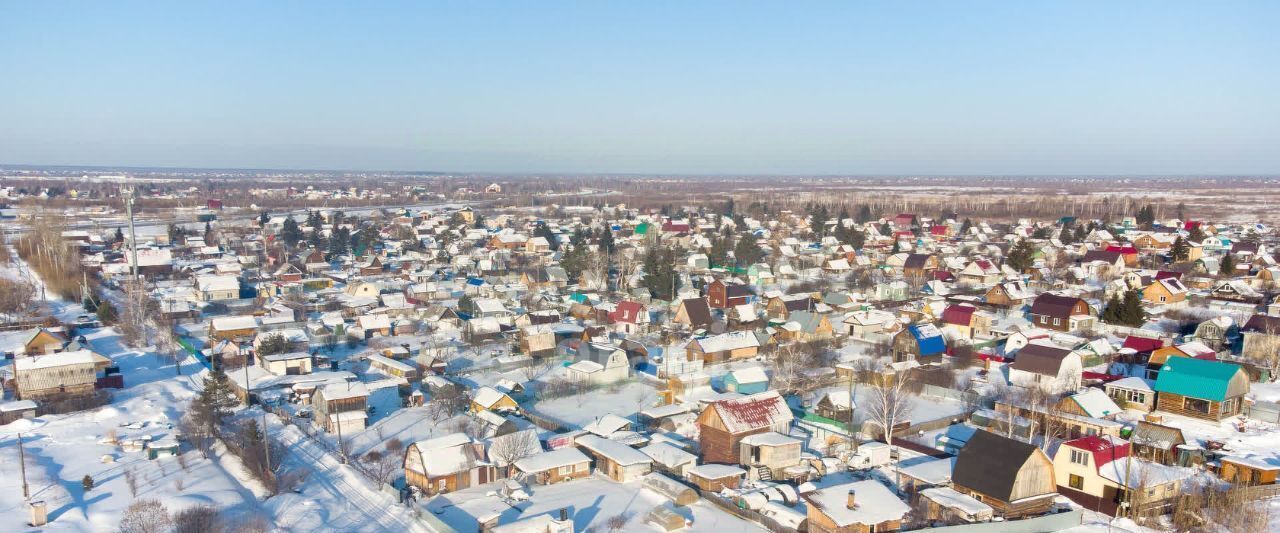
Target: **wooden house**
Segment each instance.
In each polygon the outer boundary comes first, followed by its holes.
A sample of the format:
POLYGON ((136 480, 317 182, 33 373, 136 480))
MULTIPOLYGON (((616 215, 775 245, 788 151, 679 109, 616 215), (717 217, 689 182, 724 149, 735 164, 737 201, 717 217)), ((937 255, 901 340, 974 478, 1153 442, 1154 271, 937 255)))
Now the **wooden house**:
POLYGON ((873 480, 865 480, 831 486, 800 494, 807 504, 807 519, 808 531, 812 533, 878 533, 900 530, 911 508, 880 482, 873 480))
POLYGON ((12 365, 13 379, 17 400, 55 401, 94 394, 98 380, 112 364, 111 360, 90 350, 82 349, 78 350, 58 352, 46 355, 32 355, 14 360, 12 365))
POLYGON ((1235 484, 1248 486, 1267 485, 1273 485, 1277 483, 1277 478, 1280 473, 1280 465, 1274 464, 1263 458, 1248 456, 1224 456, 1219 459, 1219 467, 1218 474, 1221 479, 1235 484))
POLYGON ((462 433, 456 433, 412 443, 406 448, 404 465, 406 484, 423 492, 428 496, 455 491, 491 482, 497 479, 495 467, 484 460, 483 445, 462 433))
POLYGON ((707 285, 707 297, 710 307, 717 309, 725 309, 748 303, 754 295, 749 285, 741 283, 729 282, 720 279, 716 279, 707 285))
POLYGON ((946 352, 946 343, 941 331, 932 324, 925 323, 908 326, 894 335, 892 343, 892 353, 894 362, 917 361, 921 364, 940 361, 946 352))
POLYGON ((704 464, 691 467, 686 472, 687 479, 700 490, 712 492, 719 492, 727 488, 734 489, 740 486, 746 474, 745 470, 736 466, 720 464, 704 464))
POLYGON ((586 477, 590 475, 590 467, 591 459, 577 448, 572 446, 525 457, 516 461, 513 465, 516 471, 532 477, 534 482, 541 485, 547 485, 586 477))
POLYGON ((246 315, 241 316, 229 316, 213 318, 210 322, 209 335, 211 341, 227 340, 232 341, 242 340, 250 343, 256 337, 259 324, 255 317, 246 315))
POLYGON ((734 331, 697 339, 688 343, 686 347, 686 355, 689 360, 702 359, 705 364, 717 363, 737 359, 750 358, 756 356, 761 345, 754 331, 734 331))
POLYGON ((519 407, 515 400, 508 395, 491 387, 485 386, 477 389, 473 392, 470 407, 472 413, 487 410, 498 412, 507 411, 518 411, 519 407))
POLYGON ((685 325, 691 329, 706 329, 712 327, 713 319, 708 304, 705 298, 690 298, 681 301, 672 320, 676 323, 685 325))
POLYGON ((1147 303, 1155 305, 1164 305, 1180 303, 1187 299, 1188 289, 1179 279, 1170 277, 1162 279, 1155 280, 1144 288, 1141 292, 1142 299, 1147 303))
POLYGON ((953 486, 956 490, 992 507, 998 515, 1013 518, 1043 514, 1052 508, 1056 492, 1053 463, 1047 455, 1036 446, 979 429, 973 434, 957 456, 952 475, 953 486))
POLYGON ((1240 366, 1222 362, 1183 357, 1175 357, 1167 360, 1158 375, 1153 387, 1157 393, 1156 410, 1212 421, 1220 420, 1242 413, 1243 400, 1249 391, 1249 381, 1246 373, 1240 366))
POLYGON ((62 333, 53 331, 43 327, 37 327, 27 332, 22 341, 22 350, 20 356, 48 355, 62 351, 67 343, 67 339, 62 333))
POLYGON ((331 383, 319 388, 312 397, 312 405, 315 419, 326 432, 351 435, 364 429, 367 418, 367 402, 369 394, 366 386, 359 382, 344 382, 340 383, 331 383))
POLYGON ((808 466, 801 467, 801 440, 772 431, 749 435, 741 439, 739 445, 740 450, 738 464, 749 468, 749 478, 762 481, 783 480, 791 480, 808 473, 808 466))
POLYGON ((1028 289, 1023 281, 1013 281, 1015 282, 998 283, 989 288, 984 295, 984 301, 989 304, 1004 307, 1019 307, 1031 301, 1035 298, 1034 293, 1028 289))
POLYGON ((1143 420, 1138 422, 1130 437, 1133 456, 1165 465, 1174 465, 1179 459, 1179 446, 1187 443, 1186 439, 1181 430, 1174 427, 1166 426, 1143 420))
POLYGON ((592 434, 585 434, 576 439, 575 444, 593 458, 597 471, 618 482, 623 483, 637 480, 652 470, 652 459, 645 454, 623 443, 608 439, 592 434))
POLYGON ((776 390, 734 399, 711 402, 697 418, 701 456, 705 462, 730 464, 738 464, 740 457, 739 443, 747 436, 772 431, 784 434, 788 432, 794 415, 776 390))

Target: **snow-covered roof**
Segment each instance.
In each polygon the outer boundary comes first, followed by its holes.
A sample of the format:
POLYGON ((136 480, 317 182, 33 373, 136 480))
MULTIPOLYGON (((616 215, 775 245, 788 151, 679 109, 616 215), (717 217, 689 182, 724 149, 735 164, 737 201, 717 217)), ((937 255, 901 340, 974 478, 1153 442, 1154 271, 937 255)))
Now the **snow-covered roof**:
POLYGON ((1123 411, 1103 390, 1095 388, 1090 388, 1084 392, 1073 395, 1071 398, 1088 416, 1098 418, 1103 418, 1123 411))
POLYGON ((594 435, 589 434, 578 437, 576 444, 583 447, 620 465, 625 466, 636 464, 652 462, 649 456, 627 445, 594 435))
POLYGON ((472 401, 481 406, 486 408, 490 408, 499 402, 506 395, 499 391, 491 387, 486 386, 475 390, 472 397, 472 401))
POLYGON ((783 446, 791 444, 797 444, 801 442, 800 440, 792 437, 775 432, 770 431, 751 435, 743 438, 740 442, 752 446, 783 446))
POLYGON ((20 372, 64 366, 92 364, 110 364, 110 359, 89 350, 76 350, 51 354, 26 357, 15 360, 14 365, 15 369, 20 372))
POLYGON ((833 486, 801 494, 807 502, 828 517, 839 527, 846 527, 856 524, 873 525, 888 521, 900 520, 910 511, 910 507, 902 501, 887 488, 876 480, 867 480, 833 486), (847 505, 850 494, 854 496, 855 504, 852 509, 847 505))
POLYGON ((957 509, 971 516, 989 515, 993 513, 993 508, 986 504, 979 501, 971 496, 966 495, 948 487, 934 487, 920 491, 920 495, 945 507, 957 509))
POLYGON ((658 442, 640 449, 641 452, 646 454, 659 464, 670 467, 685 464, 695 464, 697 460, 697 456, 665 442, 658 442))
POLYGON ((218 317, 211 320, 211 325, 214 331, 228 331, 248 329, 256 329, 258 326, 257 318, 249 315, 243 315, 241 316, 218 317))
POLYGON ((513 464, 519 470, 526 473, 540 472, 571 465, 579 464, 591 460, 576 447, 567 447, 534 455, 517 460, 513 464))
POLYGON ((730 332, 695 340, 704 353, 712 353, 760 346, 759 341, 753 331, 747 330, 730 332))
POLYGON ((324 385, 320 392, 326 400, 335 400, 355 398, 368 396, 368 392, 367 388, 363 383, 357 382, 348 382, 344 383, 331 383, 324 385))

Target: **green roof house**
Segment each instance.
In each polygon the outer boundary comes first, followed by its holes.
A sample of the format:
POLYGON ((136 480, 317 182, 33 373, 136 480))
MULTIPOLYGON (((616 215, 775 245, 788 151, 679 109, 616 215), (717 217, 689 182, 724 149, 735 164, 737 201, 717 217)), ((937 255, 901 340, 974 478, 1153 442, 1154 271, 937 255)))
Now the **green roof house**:
POLYGON ((1215 421, 1240 414, 1244 396, 1249 392, 1249 382, 1246 372, 1237 365, 1215 361, 1183 357, 1170 357, 1161 369, 1153 388, 1158 393, 1156 406, 1157 410, 1190 417, 1215 421))

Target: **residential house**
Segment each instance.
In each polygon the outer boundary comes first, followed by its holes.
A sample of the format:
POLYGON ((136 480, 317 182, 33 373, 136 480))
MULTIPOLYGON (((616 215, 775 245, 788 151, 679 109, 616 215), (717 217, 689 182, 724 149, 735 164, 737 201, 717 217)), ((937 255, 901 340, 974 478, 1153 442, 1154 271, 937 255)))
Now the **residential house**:
POLYGON ((1265 361, 1280 353, 1280 317, 1259 314, 1255 314, 1240 328, 1240 332, 1243 336, 1243 342, 1241 346, 1241 356, 1259 361, 1265 361))
POLYGON ((1082 382, 1083 370, 1080 356, 1072 350, 1044 344, 1028 344, 1017 352, 1015 360, 1009 367, 1009 379, 1013 384, 1024 387, 1038 387, 1048 392, 1060 393, 1078 390, 1082 382))
POLYGON ((810 533, 877 533, 901 530, 906 515, 912 510, 890 490, 878 481, 865 480, 830 486, 822 489, 805 492, 801 494, 807 505, 807 526, 810 533))
POLYGON ((1014 518, 1044 514, 1050 510, 1057 495, 1053 463, 1045 453, 1036 446, 979 429, 973 434, 957 456, 952 475, 953 488, 990 506, 1001 516, 1014 518))
POLYGON ((1035 298, 1035 294, 1027 288, 1024 282, 1020 281, 1013 281, 994 285, 984 293, 984 301, 988 304, 1005 307, 1019 307, 1026 304, 1035 298))
POLYGON ((647 455, 623 443, 608 439, 592 434, 585 434, 576 439, 575 444, 586 452, 594 461, 596 470, 619 483, 624 483, 637 480, 652 470, 652 459, 647 455))
POLYGON ((515 400, 508 395, 492 387, 485 386, 476 389, 472 395, 471 400, 470 409, 473 413, 485 410, 498 412, 511 411, 518 411, 519 407, 515 400))
POLYGON ((312 398, 314 418, 326 432, 351 435, 363 430, 366 426, 369 391, 366 386, 359 382, 330 383, 318 388, 312 398))
POLYGON ((570 379, 595 384, 606 384, 624 380, 629 376, 630 368, 626 351, 616 345, 603 343, 583 342, 579 346, 576 356, 576 361, 567 368, 567 374, 570 379))
POLYGON ((1124 504, 1135 504, 1144 509, 1167 507, 1180 492, 1182 483, 1191 473, 1183 470, 1130 457, 1130 443, 1111 436, 1089 436, 1068 441, 1059 446, 1054 459, 1054 470, 1059 492, 1083 507, 1114 516, 1118 514, 1124 504), (1132 493, 1136 490, 1144 491, 1136 497, 1132 493))
POLYGON ((1207 420, 1215 421, 1241 414, 1243 401, 1249 390, 1249 380, 1244 370, 1236 364, 1182 357, 1169 358, 1161 370, 1153 387, 1157 393, 1156 410, 1207 420))
POLYGON ((516 471, 532 478, 534 483, 541 485, 546 485, 583 478, 589 476, 591 459, 573 446, 540 453, 519 459, 512 464, 516 471))
POLYGON ((749 285, 741 283, 729 282, 720 279, 716 279, 707 285, 707 299, 711 307, 717 309, 725 309, 748 303, 754 296, 749 285))
POLYGON ((763 368, 758 366, 752 366, 731 371, 723 377, 725 391, 747 395, 765 392, 769 386, 769 377, 763 368))
POLYGON ((917 361, 922 364, 941 361, 947 349, 945 339, 939 329, 931 323, 911 325, 896 334, 893 338, 892 349, 894 362, 917 361))
POLYGON ((1088 305, 1083 299, 1046 293, 1036 297, 1030 309, 1029 314, 1033 324, 1037 327, 1066 332, 1075 331, 1090 326, 1093 321, 1088 305))
POLYGON ((684 325, 694 330, 711 328, 713 320, 706 298, 690 298, 681 301, 672 320, 676 323, 684 325))
POLYGON ((98 380, 112 364, 111 360, 88 349, 80 349, 71 351, 62 351, 45 355, 30 355, 15 360, 12 364, 13 380, 17 399, 52 402, 91 395, 95 392, 98 380))
POLYGON ((491 482, 497 479, 496 468, 484 460, 483 445, 461 432, 412 443, 406 448, 404 464, 406 484, 430 496, 451 492, 491 482))
POLYGON ((196 277, 195 294, 200 301, 207 302, 216 302, 239 299, 240 280, 234 275, 202 275, 196 277))
POLYGON ((717 363, 737 359, 743 359, 753 357, 757 354, 761 345, 754 331, 733 331, 693 340, 686 345, 686 355, 689 360, 702 359, 705 364, 717 363))
POLYGON ((750 435, 768 432, 788 433, 793 417, 790 409, 777 391, 768 391, 740 398, 711 402, 697 418, 701 456, 705 462, 731 464, 737 464, 740 458, 739 446, 742 439, 750 435))

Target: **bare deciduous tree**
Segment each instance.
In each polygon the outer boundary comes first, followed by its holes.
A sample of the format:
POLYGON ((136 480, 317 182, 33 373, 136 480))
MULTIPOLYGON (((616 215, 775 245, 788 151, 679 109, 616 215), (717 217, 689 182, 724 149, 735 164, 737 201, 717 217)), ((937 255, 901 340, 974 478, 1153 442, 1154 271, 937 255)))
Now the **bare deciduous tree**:
POLYGON ((505 475, 510 476, 510 470, 514 462, 532 455, 541 449, 536 432, 529 430, 521 430, 494 438, 489 450, 489 457, 506 469, 505 475))
POLYGON ((173 523, 166 507, 157 500, 150 499, 134 500, 122 514, 119 530, 120 533, 164 533, 169 530, 173 523))
POLYGON ((883 428, 886 443, 892 445, 894 426, 909 419, 914 407, 910 390, 911 379, 907 373, 901 373, 878 380, 870 387, 866 408, 867 420, 883 428))

